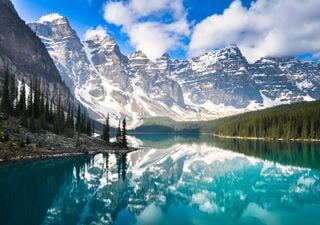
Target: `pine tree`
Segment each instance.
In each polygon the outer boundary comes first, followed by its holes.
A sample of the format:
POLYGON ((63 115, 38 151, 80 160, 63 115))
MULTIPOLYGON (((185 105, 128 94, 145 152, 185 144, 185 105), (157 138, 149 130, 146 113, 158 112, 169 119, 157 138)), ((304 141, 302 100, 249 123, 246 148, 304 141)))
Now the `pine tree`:
POLYGON ((22 80, 22 84, 21 84, 19 100, 17 106, 17 108, 18 114, 23 115, 27 114, 26 113, 26 97, 25 82, 23 78, 22 80))
POLYGON ((72 130, 73 132, 74 130, 74 108, 72 105, 71 109, 70 122, 70 127, 72 130))
POLYGON ((81 112, 80 105, 78 105, 77 115, 76 122, 76 131, 80 133, 81 131, 81 112))
POLYGON ((6 66, 5 71, 5 78, 3 88, 2 98, 1 103, 1 111, 5 113, 9 114, 11 109, 10 105, 10 101, 9 84, 9 71, 8 66, 6 66))
POLYGON ((28 109, 28 115, 29 117, 33 117, 33 82, 31 79, 30 85, 30 89, 28 97, 28 101, 27 105, 28 109))
POLYGON ((90 118, 85 119, 87 120, 86 130, 86 134, 89 136, 93 135, 92 134, 91 126, 91 122, 90 118))
POLYGON ((50 113, 49 104, 49 100, 48 93, 45 98, 46 99, 45 104, 45 118, 48 123, 50 120, 50 113))
POLYGON ((40 96, 39 83, 38 79, 35 79, 34 88, 33 105, 33 113, 35 118, 38 118, 40 115, 40 96))
POLYGON ((121 143, 122 147, 127 148, 127 134, 126 125, 126 121, 124 117, 122 124, 121 137, 121 143))
POLYGON ((45 94, 41 93, 40 98, 40 114, 41 116, 45 116, 45 100, 44 95, 45 94))
POLYGON ((9 96, 10 102, 10 107, 11 113, 13 113, 15 109, 15 100, 17 96, 17 87, 15 83, 15 78, 12 74, 10 77, 9 75, 9 92, 10 98, 9 96))
POLYGON ((103 140, 106 142, 107 146, 110 142, 110 133, 109 128, 110 130, 109 125, 109 114, 108 114, 104 125, 103 128, 103 140))
POLYGON ((73 131, 72 120, 71 113, 72 109, 70 101, 69 101, 68 105, 67 118, 67 122, 66 120, 67 126, 68 129, 72 129, 73 131))
POLYGON ((65 122, 65 116, 63 107, 60 105, 60 116, 59 116, 61 121, 62 127, 64 130, 65 122))
POLYGON ((119 123, 116 135, 116 144, 120 145, 121 143, 121 123, 119 120, 119 123))
POLYGON ((80 128, 81 132, 82 133, 86 133, 87 131, 86 124, 87 126, 87 117, 85 109, 82 115, 81 121, 80 125, 81 123, 81 130, 80 128))
POLYGON ((54 108, 53 104, 53 100, 51 98, 50 100, 50 105, 49 114, 49 118, 48 119, 50 123, 53 123, 54 119, 54 114, 53 109, 54 111, 53 106, 54 108))

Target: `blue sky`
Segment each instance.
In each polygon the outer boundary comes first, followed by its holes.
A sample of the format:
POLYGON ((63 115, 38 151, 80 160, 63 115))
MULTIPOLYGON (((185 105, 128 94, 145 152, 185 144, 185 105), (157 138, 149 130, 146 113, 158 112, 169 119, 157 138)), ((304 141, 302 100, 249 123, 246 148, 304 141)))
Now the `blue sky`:
POLYGON ((55 12, 67 17, 79 36, 83 38, 87 30, 100 26, 107 30, 107 33, 114 36, 122 52, 127 54, 137 49, 143 50, 149 57, 154 58, 165 52, 176 58, 184 58, 196 56, 212 49, 220 48, 233 43, 238 44, 241 50, 249 60, 254 60, 264 56, 279 56, 294 55, 306 58, 318 59, 320 54, 320 45, 319 28, 320 15, 316 9, 320 9, 319 0, 310 0, 302 4, 301 0, 292 1, 288 0, 240 0, 159 0, 155 1, 147 0, 128 0, 122 1, 90 0, 12 0, 20 16, 27 22, 32 22, 47 14, 55 12), (310 24, 309 28, 306 24, 310 24))

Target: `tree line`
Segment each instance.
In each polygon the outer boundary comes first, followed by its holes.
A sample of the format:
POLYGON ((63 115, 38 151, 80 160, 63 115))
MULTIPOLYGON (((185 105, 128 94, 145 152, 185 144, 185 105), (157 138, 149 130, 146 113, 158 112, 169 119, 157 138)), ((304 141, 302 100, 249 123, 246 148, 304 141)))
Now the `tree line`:
MULTIPOLYGON (((5 67, 4 72, 4 83, 0 107, 2 114, 1 116, 12 116, 21 118, 21 125, 25 126, 32 132, 38 132, 41 130, 48 130, 54 133, 65 135, 69 137, 74 137, 75 132, 79 134, 81 133, 90 136, 95 133, 95 121, 89 118, 87 112, 78 105, 77 110, 76 111, 73 100, 68 96, 64 102, 61 95, 57 90, 58 99, 55 102, 53 98, 41 91, 41 80, 36 78, 31 79, 28 88, 23 78, 19 85, 16 81, 14 74, 10 73, 8 67, 5 67)), ((122 122, 122 127, 119 126, 116 138, 116 143, 122 147, 127 147, 127 139, 126 122, 124 118, 122 122)), ((109 146, 110 142, 110 137, 109 114, 106 120, 106 124, 104 124, 102 138, 109 146)))
POLYGON ((217 128, 215 132, 220 135, 229 136, 254 137, 269 138, 276 139, 274 138, 293 139, 320 139, 320 101, 313 102, 297 103, 296 104, 280 106, 256 112, 250 112, 237 117, 228 122, 224 123, 217 128))

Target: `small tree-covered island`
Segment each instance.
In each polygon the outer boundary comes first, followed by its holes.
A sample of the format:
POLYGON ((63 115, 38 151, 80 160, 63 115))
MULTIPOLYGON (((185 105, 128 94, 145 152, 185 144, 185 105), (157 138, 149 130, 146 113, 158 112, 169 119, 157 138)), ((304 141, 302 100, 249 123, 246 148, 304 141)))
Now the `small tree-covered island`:
POLYGON ((258 225, 320 225, 320 0, 230 0, 226 1, 202 0, 78 0, 56 1, 24 0, 0 0, 0 225, 258 225))

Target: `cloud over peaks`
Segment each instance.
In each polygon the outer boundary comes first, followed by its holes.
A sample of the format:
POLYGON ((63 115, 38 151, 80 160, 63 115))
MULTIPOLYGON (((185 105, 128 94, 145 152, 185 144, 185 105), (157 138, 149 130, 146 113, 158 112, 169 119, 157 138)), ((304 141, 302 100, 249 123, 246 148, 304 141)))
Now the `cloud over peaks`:
POLYGON ((89 28, 84 35, 84 39, 86 40, 90 39, 95 36, 105 37, 107 36, 107 32, 105 28, 104 28, 100 25, 98 26, 94 29, 95 28, 89 28))
POLYGON ((130 40, 130 44, 138 50, 142 50, 149 58, 154 59, 161 56, 165 52, 172 49, 181 47, 183 45, 181 40, 185 37, 188 37, 190 33, 189 25, 186 16, 186 12, 182 0, 159 0, 155 1, 145 0, 131 0, 124 2, 107 2, 104 7, 104 19, 108 22, 122 27, 122 31, 128 35, 130 40))
POLYGON ((258 0, 252 4, 250 8, 246 8, 242 5, 240 0, 235 0, 224 12, 222 15, 213 15, 208 17, 196 25, 195 25, 191 39, 188 52, 189 56, 196 56, 212 49, 223 47, 231 43, 236 43, 248 59, 252 61, 265 56, 280 56, 295 55, 305 53, 310 53, 316 56, 320 54, 320 15, 319 11, 320 7, 320 0, 258 0))

